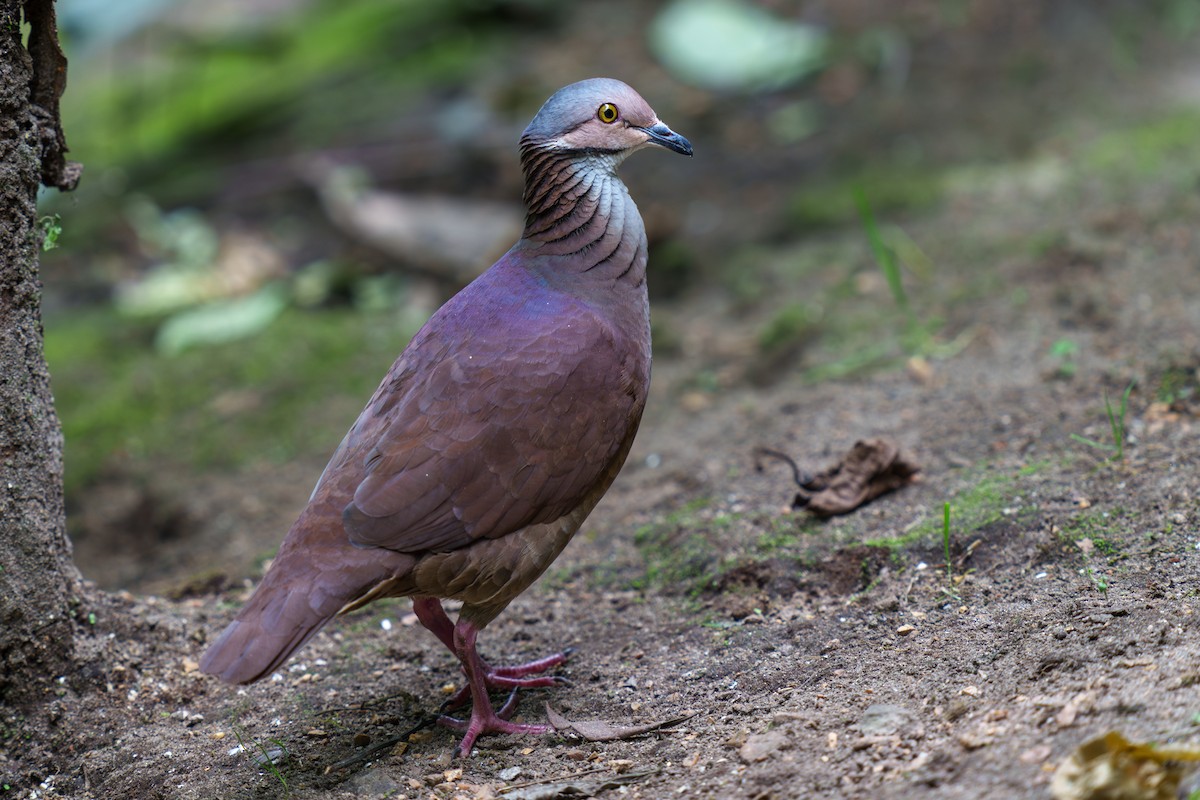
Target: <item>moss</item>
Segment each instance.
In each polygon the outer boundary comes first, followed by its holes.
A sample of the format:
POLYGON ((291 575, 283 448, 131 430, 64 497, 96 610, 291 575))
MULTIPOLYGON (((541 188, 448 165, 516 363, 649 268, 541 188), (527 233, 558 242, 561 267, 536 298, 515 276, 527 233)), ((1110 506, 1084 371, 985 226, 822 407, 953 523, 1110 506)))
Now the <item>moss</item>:
POLYGON ((1084 149, 1081 161, 1090 170, 1111 174, 1160 175, 1176 175, 1187 181, 1193 180, 1196 173, 1195 165, 1200 159, 1200 111, 1188 109, 1174 112, 1129 127, 1104 134, 1084 149))
POLYGON ((114 461, 133 465, 134 470, 148 470, 165 463, 197 469, 225 468, 261 459, 276 462, 330 452, 414 330, 383 315, 365 315, 344 309, 318 312, 287 311, 254 339, 166 356, 152 347, 153 327, 102 311, 47 322, 46 351, 66 440, 66 486, 69 493, 94 481, 114 461))
POLYGON ((719 558, 719 550, 713 534, 728 525, 729 515, 714 516, 706 512, 713 501, 709 498, 698 498, 660 520, 640 527, 634 534, 634 544, 642 555, 644 568, 643 574, 632 581, 634 588, 644 589, 652 587, 674 592, 692 594, 706 586, 713 574, 713 569, 719 558))
POLYGON ((708 594, 737 594, 749 591, 746 581, 754 582, 764 575, 782 572, 792 574, 802 565, 814 561, 804 537, 819 531, 825 523, 807 515, 783 515, 754 512, 727 513, 714 511, 709 498, 702 498, 636 530, 634 541, 641 557, 642 573, 629 582, 635 587, 693 599, 708 594))
POLYGON ((880 215, 928 209, 941 200, 944 192, 943 174, 919 165, 912 166, 889 164, 880 164, 824 181, 819 180, 806 185, 794 193, 790 202, 790 217, 793 223, 803 228, 818 229, 858 222, 859 216, 854 197, 855 187, 861 187, 870 199, 873 210, 880 215))
MULTIPOLYGON (((1037 462, 1026 466, 1015 472, 995 472, 987 464, 977 468, 978 473, 967 487, 950 498, 951 508, 951 536, 974 531, 1009 516, 1029 513, 1032 509, 1021 504, 1020 485, 1021 479, 1040 472, 1048 466, 1045 462, 1037 462)), ((898 548, 928 540, 941 540, 944 528, 942 507, 939 502, 937 510, 899 536, 878 538, 866 541, 865 545, 898 548)))
POLYGON ((371 638, 367 640, 370 645, 390 646, 391 643, 387 637, 376 636, 381 629, 384 620, 391 620, 394 627, 398 623, 398 618, 403 617, 410 612, 410 601, 406 598, 385 598, 375 601, 361 609, 346 616, 340 624, 344 632, 358 634, 371 634, 371 638))
POLYGON ((89 160, 111 164, 148 163, 183 147, 195 147, 209 138, 245 137, 270 124, 284 124, 305 140, 328 140, 332 127, 356 123, 366 112, 395 103, 396 91, 416 84, 458 75, 487 51, 478 38, 455 24, 460 11, 458 3, 434 4, 388 0, 367 0, 354 3, 317 2, 275 27, 255 29, 252 25, 235 37, 223 32, 179 40, 152 69, 141 68, 126 80, 113 80, 111 74, 83 75, 65 107, 67 129, 74 131, 73 148, 89 160))
POLYGON ((1092 550, 1099 556, 1106 557, 1110 564, 1123 559, 1122 544, 1132 535, 1134 524, 1133 515, 1124 508, 1107 509, 1091 508, 1073 516, 1060 525, 1060 537, 1073 545, 1083 538, 1092 541, 1092 550))
POLYGON ((816 316, 806 304, 797 303, 788 305, 775 314, 763 327, 759 332, 758 343, 761 352, 770 353, 797 347, 812 335, 816 316))
MULTIPOLYGON (((438 87, 462 85, 473 66, 506 45, 505 28, 511 23, 499 16, 483 17, 467 2, 423 3, 412 0, 361 0, 351 3, 324 0, 296 5, 294 12, 272 16, 267 24, 251 22, 236 33, 221 29, 161 36, 143 55, 136 46, 112 69, 72 70, 71 89, 63 100, 64 129, 70 132, 72 156, 88 164, 103 165, 120 185, 134 186, 166 207, 195 202, 195 197, 216 194, 229 182, 229 164, 286 162, 288 153, 325 148, 349 135, 371 138, 365 131, 387 129, 396 111, 438 87)), ((88 247, 117 223, 123 203, 114 203, 112 179, 85 181, 70 202, 70 229, 62 244, 68 250, 88 247)), ((50 197, 46 204, 65 213, 63 201, 50 197)))
POLYGON ((1177 402, 1188 401, 1200 395, 1200 371, 1192 368, 1174 366, 1166 368, 1160 377, 1155 392, 1155 400, 1169 405, 1177 402))

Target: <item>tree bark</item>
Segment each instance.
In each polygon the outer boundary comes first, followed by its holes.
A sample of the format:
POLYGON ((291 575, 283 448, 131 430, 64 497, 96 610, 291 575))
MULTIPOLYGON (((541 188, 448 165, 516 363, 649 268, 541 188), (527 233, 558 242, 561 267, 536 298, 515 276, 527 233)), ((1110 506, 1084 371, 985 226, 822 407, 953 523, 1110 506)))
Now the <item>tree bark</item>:
POLYGON ((83 585, 73 561, 66 533, 62 483, 62 433, 53 405, 48 369, 44 360, 38 254, 41 243, 36 202, 40 182, 69 190, 78 178, 78 166, 64 163, 65 146, 58 120, 58 99, 65 84, 66 64, 58 47, 52 0, 0 0, 0 705, 17 706, 43 698, 56 677, 64 675, 73 661, 75 621, 71 617, 83 585), (28 49, 22 44, 21 12, 32 27, 28 49))

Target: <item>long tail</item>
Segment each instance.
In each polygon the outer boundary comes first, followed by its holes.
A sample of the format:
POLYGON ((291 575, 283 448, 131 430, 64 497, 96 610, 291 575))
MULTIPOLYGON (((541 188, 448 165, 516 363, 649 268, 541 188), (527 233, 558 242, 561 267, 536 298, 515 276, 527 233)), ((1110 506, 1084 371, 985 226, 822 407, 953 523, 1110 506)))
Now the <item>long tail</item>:
POLYGON ((382 581, 411 568, 412 557, 382 550, 354 548, 347 543, 337 548, 292 546, 290 535, 265 578, 237 617, 205 652, 200 663, 201 670, 234 684, 252 683, 274 672, 344 607, 362 597, 382 581))

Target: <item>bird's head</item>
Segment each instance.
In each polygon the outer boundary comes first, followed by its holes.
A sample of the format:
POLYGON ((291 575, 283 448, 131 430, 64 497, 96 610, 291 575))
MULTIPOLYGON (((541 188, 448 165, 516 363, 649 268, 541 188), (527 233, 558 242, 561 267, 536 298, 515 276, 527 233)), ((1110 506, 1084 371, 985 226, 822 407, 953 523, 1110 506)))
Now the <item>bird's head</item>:
POLYGON ((606 78, 596 78, 574 83, 561 89, 548 99, 526 129, 521 140, 523 146, 613 157, 618 161, 630 153, 647 145, 657 145, 691 157, 693 150, 687 139, 673 131, 659 119, 647 102, 634 90, 623 82, 606 78))

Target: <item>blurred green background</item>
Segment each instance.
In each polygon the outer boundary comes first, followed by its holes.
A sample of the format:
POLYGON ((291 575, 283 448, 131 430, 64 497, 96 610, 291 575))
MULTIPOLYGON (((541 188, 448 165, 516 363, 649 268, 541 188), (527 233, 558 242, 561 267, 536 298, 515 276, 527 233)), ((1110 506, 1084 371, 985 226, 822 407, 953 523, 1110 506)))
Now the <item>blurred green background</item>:
POLYGON ((987 258, 1044 252, 1062 243, 1056 229, 991 230, 974 241, 938 245, 909 237, 905 225, 971 187, 996 189, 995 225, 1002 225, 1005 180, 1087 190, 1089 176, 1195 182, 1200 123, 1196 86, 1148 81, 1194 50, 1200 3, 1186 0, 752 2, 735 0, 570 4, 540 0, 213 0, 123 0, 118 14, 107 0, 59 0, 60 27, 71 64, 63 118, 71 155, 87 169, 78 193, 44 196, 47 353, 66 436, 69 521, 85 574, 106 586, 151 587, 206 566, 205 553, 222 548, 234 563, 263 552, 263 537, 278 539, 331 450, 396 355, 430 312, 512 244, 521 220, 516 138, 544 99, 565 83, 602 74, 628 81, 696 148, 694 160, 640 156, 623 173, 648 223, 658 362, 677 365, 655 392, 694 399, 732 385, 823 379, 953 351, 971 298, 1015 292, 988 276, 987 258), (982 265, 977 272, 940 268, 957 246, 982 265), (238 538, 247 524, 268 532, 238 538))

